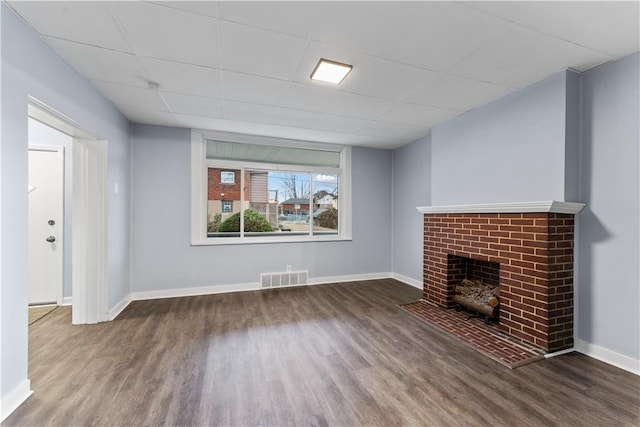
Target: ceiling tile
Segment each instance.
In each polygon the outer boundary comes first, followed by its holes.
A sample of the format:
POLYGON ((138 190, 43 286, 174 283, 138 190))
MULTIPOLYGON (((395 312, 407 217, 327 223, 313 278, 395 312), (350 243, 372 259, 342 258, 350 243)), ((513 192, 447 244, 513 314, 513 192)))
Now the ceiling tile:
POLYGON ((157 90, 147 89, 100 81, 94 81, 93 84, 104 96, 115 104, 122 105, 127 105, 131 107, 141 107, 147 109, 161 111, 167 111, 166 107, 157 90))
POLYGON ((448 121, 461 114, 461 112, 455 110, 443 109, 437 108, 430 114, 421 122, 416 124, 421 126, 430 128, 448 121))
POLYGON ((421 20, 420 24, 412 28, 407 41, 399 44, 389 53, 388 58, 409 64, 438 71, 445 71, 484 43, 506 32, 510 26, 505 21, 469 8, 454 2, 427 2, 428 8, 421 20))
POLYGON ((484 10, 488 12, 511 20, 523 26, 600 52, 609 55, 623 56, 638 51, 640 47, 639 23, 640 19, 640 3, 636 1, 588 1, 584 2, 560 1, 550 1, 548 2, 514 2, 509 5, 505 5, 500 2, 473 2, 470 6, 484 10))
POLYGON ((155 59, 143 58, 141 62, 148 71, 152 80, 160 84, 160 89, 164 91, 206 97, 217 98, 221 98, 221 72, 216 69, 155 59))
POLYGON ((223 118, 223 109, 222 100, 218 99, 164 92, 159 92, 168 106, 170 111, 174 113, 191 114, 208 117, 214 117, 223 118))
POLYGON ((229 71, 225 71, 221 73, 224 86, 223 95, 224 99, 229 100, 250 102, 260 104, 271 104, 278 105, 283 95, 288 83, 282 80, 251 75, 229 71))
POLYGON ((383 144, 380 138, 352 135, 309 129, 303 129, 292 127, 236 120, 227 120, 190 115, 174 114, 179 125, 183 127, 201 129, 211 129, 222 131, 262 136, 284 138, 298 140, 321 142, 340 144, 348 144, 361 143, 361 145, 369 145, 373 142, 383 144))
POLYGON ((281 107, 273 121, 274 124, 297 127, 314 129, 337 132, 351 133, 367 122, 363 120, 327 114, 290 109, 281 107))
POLYGON ((126 52, 132 52, 132 49, 119 29, 110 11, 103 2, 78 2, 71 5, 67 2, 41 1, 14 1, 9 4, 40 34, 67 40, 80 41, 85 44, 126 52))
POLYGON ((409 125, 418 123, 419 124, 428 116, 432 114, 436 111, 436 108, 422 105, 403 103, 399 103, 383 113, 375 117, 375 120, 385 122, 409 125))
MULTIPOLYGON (((226 126, 227 123, 224 119, 194 115, 190 115, 177 113, 172 114, 180 127, 200 129, 208 130, 233 131, 226 126)), ((248 130, 246 133, 250 133, 248 130)))
POLYGON ((579 71, 585 71, 599 65, 603 64, 612 60, 613 58, 568 42, 559 42, 555 48, 548 51, 546 55, 533 61, 527 61, 523 63, 515 70, 511 73, 501 78, 501 82, 506 85, 521 88, 543 79, 552 74, 565 70, 568 64, 573 64, 572 68, 579 71))
POLYGON ((281 104, 284 107, 307 111, 313 111, 344 116, 354 118, 368 119, 379 114, 393 105, 393 101, 342 92, 321 87, 292 83, 289 87, 285 96, 281 104))
POLYGON ((406 143, 414 141, 423 137, 428 133, 428 130, 423 127, 403 125, 377 121, 369 121, 362 127, 355 132, 356 134, 387 138, 391 140, 399 141, 403 141, 406 143))
POLYGON ((175 119, 172 114, 165 111, 159 111, 142 108, 138 106, 125 105, 121 104, 116 104, 116 108, 133 123, 148 124, 166 126, 178 126, 178 123, 175 119))
POLYGON ((145 2, 132 2, 114 2, 110 4, 123 26, 127 37, 137 54, 147 57, 169 60, 192 64, 215 67, 219 66, 219 59, 216 21, 213 19, 145 2))
POLYGON ((321 2, 275 1, 243 1, 235 2, 219 2, 219 15, 220 19, 264 29, 298 36, 306 38, 310 35, 325 7, 325 3, 321 2))
POLYGON ((419 24, 428 6, 427 2, 347 2, 336 1, 327 3, 327 7, 312 36, 312 40, 357 51, 361 53, 382 57, 388 57, 400 45, 413 42, 409 37, 410 30, 419 24))
POLYGON ((216 8, 216 2, 210 1, 151 1, 150 3, 160 6, 179 10, 196 14, 214 18, 217 17, 216 8))
POLYGON ((454 101, 446 105, 446 107, 454 110, 463 111, 470 110, 491 102, 516 90, 514 88, 488 83, 482 83, 477 89, 454 101))
POLYGON ((244 102, 226 101, 224 103, 224 114, 225 118, 231 120, 246 121, 264 123, 271 123, 277 115, 277 106, 270 106, 254 104, 244 102))
POLYGON ((307 42, 301 38, 233 23, 220 21, 221 62, 224 69, 286 80, 290 79, 294 72, 307 42))
POLYGON ((482 46, 450 69, 447 73, 472 79, 501 84, 503 77, 511 74, 519 68, 521 64, 538 61, 542 58, 551 50, 556 49, 563 41, 514 25, 508 32, 482 46))
POLYGON ((377 97, 396 101, 401 99, 421 85, 435 78, 437 74, 431 71, 370 56, 316 42, 311 42, 304 54, 294 80, 300 83, 315 85, 353 93, 377 97), (320 58, 324 58, 353 65, 352 71, 339 86, 310 80, 310 75, 320 58))
POLYGON ((52 47, 75 69, 87 78, 91 80, 104 80, 131 86, 145 87, 149 78, 147 74, 141 68, 138 60, 134 55, 59 39, 51 38, 47 37, 46 41, 52 47))
POLYGON ((461 98, 470 94, 482 87, 485 83, 474 80, 447 75, 442 75, 437 78, 405 98, 405 101, 410 103, 440 107, 447 107, 461 98))

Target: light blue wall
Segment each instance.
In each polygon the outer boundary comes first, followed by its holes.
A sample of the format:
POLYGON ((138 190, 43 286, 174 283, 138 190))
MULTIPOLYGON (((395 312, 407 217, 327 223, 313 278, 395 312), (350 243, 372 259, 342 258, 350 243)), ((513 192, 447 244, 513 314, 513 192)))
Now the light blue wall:
POLYGON ((414 284, 422 284, 422 260, 423 236, 421 232, 423 225, 423 216, 415 207, 422 206, 427 206, 431 204, 431 140, 431 136, 407 145, 393 151, 393 216, 392 220, 393 256, 393 272, 414 284))
POLYGON ((565 100, 566 106, 565 137, 565 161, 564 168, 565 174, 564 197, 564 201, 573 202, 579 202, 581 197, 579 193, 580 185, 580 117, 581 105, 580 82, 581 78, 578 74, 571 72, 566 72, 566 93, 565 100))
POLYGON ((633 55, 584 73, 582 83, 582 200, 588 205, 580 215, 578 231, 579 240, 578 302, 578 338, 587 342, 640 361, 640 270, 640 196, 639 153, 640 54, 633 55))
POLYGON ((431 196, 433 205, 551 200, 564 200, 565 186, 565 137, 566 73, 562 72, 482 107, 466 113, 432 130, 432 183, 431 196))
POLYGON ((352 155, 353 241, 211 246, 190 246, 190 130, 134 124, 132 131, 133 167, 133 190, 132 244, 133 252, 132 282, 134 291, 159 291, 180 288, 258 283, 260 273, 284 271, 287 264, 295 270, 309 270, 309 278, 331 277, 386 272, 391 272, 391 151, 353 147, 352 155))
POLYGON ((10 393, 25 384, 27 377, 27 150, 28 141, 27 104, 30 95, 89 129, 108 141, 108 188, 112 189, 117 181, 120 185, 120 194, 109 192, 107 201, 109 305, 113 305, 129 293, 129 233, 130 215, 129 210, 130 150, 128 121, 85 80, 74 71, 20 20, 3 2, 1 8, 2 101, 1 120, 2 156, 0 160, 1 236, 1 311, 0 318, 2 326, 1 395, 3 399, 10 393))

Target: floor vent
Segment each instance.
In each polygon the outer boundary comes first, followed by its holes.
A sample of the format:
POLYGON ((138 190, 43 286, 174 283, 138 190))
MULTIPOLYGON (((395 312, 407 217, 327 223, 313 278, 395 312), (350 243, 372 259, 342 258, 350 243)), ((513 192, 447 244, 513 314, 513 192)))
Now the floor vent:
POLYGON ((260 276, 261 288, 271 288, 291 286, 308 285, 308 271, 289 271, 291 272, 267 273, 262 273, 260 276))

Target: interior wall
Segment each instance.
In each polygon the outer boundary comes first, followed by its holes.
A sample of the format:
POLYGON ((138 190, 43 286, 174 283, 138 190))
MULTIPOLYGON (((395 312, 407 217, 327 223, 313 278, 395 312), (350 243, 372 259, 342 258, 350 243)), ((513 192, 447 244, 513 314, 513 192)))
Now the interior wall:
POLYGON ((578 339, 640 361, 640 318, 638 306, 640 299, 640 220, 639 132, 640 102, 640 55, 636 54, 602 66, 583 74, 582 82, 582 201, 588 204, 578 220, 579 252, 578 287, 578 339))
POLYGON ((551 200, 564 200, 565 190, 565 145, 566 71, 551 76, 530 86, 464 114, 432 129, 432 183, 431 196, 433 205, 443 205, 551 200))
POLYGON ((64 147, 64 226, 63 271, 63 297, 71 297, 72 293, 71 276, 72 232, 72 172, 73 168, 72 155, 72 137, 71 137, 36 120, 28 118, 28 145, 33 146, 64 147))
POLYGON ((132 280, 134 292, 158 291, 207 286, 223 286, 258 283, 260 273, 285 271, 286 265, 291 265, 293 270, 309 270, 309 279, 387 272, 391 271, 391 151, 354 147, 352 151, 352 172, 353 216, 352 241, 287 243, 244 245, 190 246, 190 171, 191 137, 190 130, 146 125, 132 125, 133 185, 132 247, 133 251, 132 280))
POLYGON ((417 211, 416 206, 429 206, 431 202, 431 136, 425 138, 397 149, 393 151, 392 162, 393 195, 392 206, 393 272, 401 278, 422 288, 422 279, 423 261, 422 257, 423 237, 420 231, 423 226, 423 214, 417 211))
POLYGON ((2 99, 1 123, 2 153, 0 168, 1 230, 1 299, 2 349, 0 393, 3 402, 10 398, 19 399, 29 387, 27 371, 27 207, 28 95, 35 98, 109 141, 108 164, 108 188, 112 190, 116 182, 120 184, 119 195, 110 190, 107 196, 108 212, 108 253, 109 305, 113 305, 130 293, 129 258, 129 209, 130 149, 128 121, 83 78, 68 65, 13 13, 6 3, 1 3, 1 41, 2 69, 1 73, 2 99))

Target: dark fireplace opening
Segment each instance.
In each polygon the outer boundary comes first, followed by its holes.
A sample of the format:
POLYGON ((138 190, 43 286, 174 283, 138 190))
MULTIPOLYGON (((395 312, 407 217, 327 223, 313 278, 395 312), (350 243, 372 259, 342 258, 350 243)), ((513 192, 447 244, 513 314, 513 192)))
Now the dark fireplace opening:
POLYGON ((499 322, 500 263, 490 262, 448 254, 447 259, 447 286, 449 294, 453 296, 453 302, 457 309, 464 309, 470 312, 472 317, 483 317, 486 323, 499 322))

